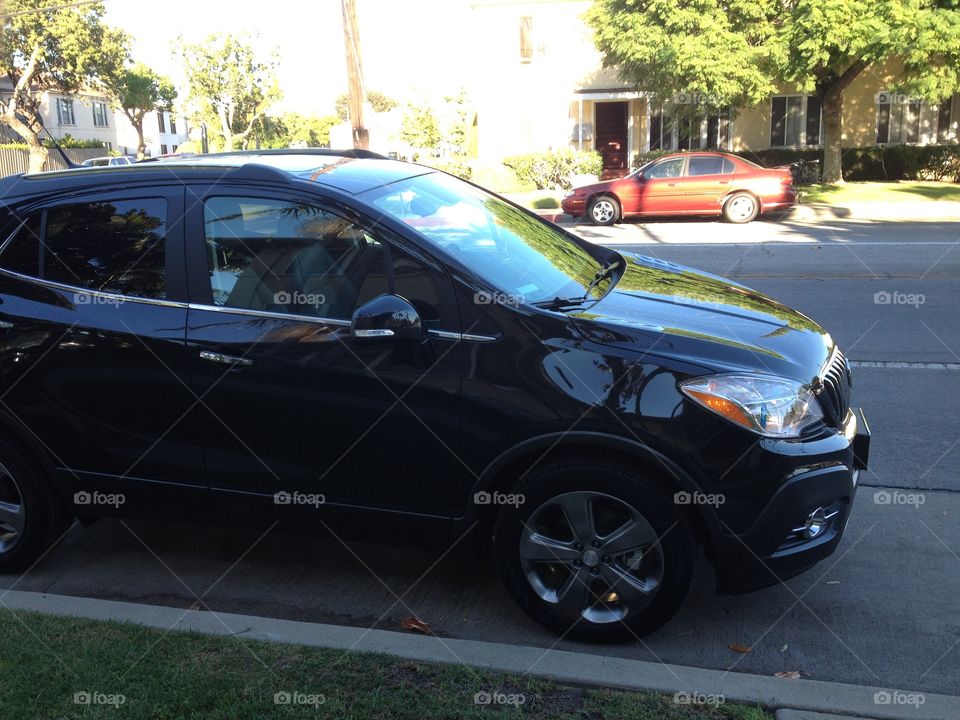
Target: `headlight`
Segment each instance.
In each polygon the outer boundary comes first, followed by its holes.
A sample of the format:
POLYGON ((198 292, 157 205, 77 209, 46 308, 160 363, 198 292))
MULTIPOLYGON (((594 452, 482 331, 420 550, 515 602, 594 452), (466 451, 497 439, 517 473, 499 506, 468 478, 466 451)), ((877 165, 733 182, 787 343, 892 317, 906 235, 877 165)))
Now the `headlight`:
POLYGON ((734 374, 721 374, 686 381, 679 385, 683 393, 707 409, 737 424, 763 435, 778 437, 797 437, 804 428, 824 417, 810 386, 788 379, 756 375, 734 374))

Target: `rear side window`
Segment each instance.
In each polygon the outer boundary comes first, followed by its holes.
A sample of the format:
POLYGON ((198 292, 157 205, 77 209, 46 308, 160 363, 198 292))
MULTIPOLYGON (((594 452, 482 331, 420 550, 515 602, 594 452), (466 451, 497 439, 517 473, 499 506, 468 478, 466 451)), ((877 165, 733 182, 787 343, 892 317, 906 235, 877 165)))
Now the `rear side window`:
POLYGON ((702 156, 698 157, 690 157, 688 165, 688 176, 695 176, 725 174, 730 174, 734 172, 734 166, 732 161, 727 158, 721 157, 702 156))
POLYGON ((166 214, 166 201, 161 198, 102 201, 52 208, 46 211, 46 224, 41 269, 43 279, 80 287, 85 289, 131 296, 160 299, 165 297, 165 268, 164 245, 166 214))
POLYGON ((41 213, 36 213, 21 224, 5 244, 0 255, 0 267, 10 271, 34 277, 39 276, 41 213))

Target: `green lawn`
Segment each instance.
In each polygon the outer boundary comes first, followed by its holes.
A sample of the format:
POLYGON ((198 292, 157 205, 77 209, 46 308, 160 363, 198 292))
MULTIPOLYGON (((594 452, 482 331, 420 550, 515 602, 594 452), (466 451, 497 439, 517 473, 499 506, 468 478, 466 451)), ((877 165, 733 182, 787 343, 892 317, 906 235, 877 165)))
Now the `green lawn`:
POLYGON ((375 654, 329 650, 232 638, 162 631, 135 625, 65 618, 3 609, 0 613, 0 713, 3 718, 218 720, 318 717, 354 719, 508 718, 654 720, 769 720, 772 716, 758 708, 723 703, 710 705, 676 704, 672 697, 566 686, 542 680, 482 671, 467 667, 413 662, 375 654))
POLYGON ((567 192, 559 190, 531 190, 533 191, 507 193, 506 196, 514 202, 531 209, 559 209, 560 205, 560 201, 567 192))
POLYGON ((908 201, 960 201, 960 184, 940 182, 849 182, 842 185, 817 184, 797 187, 803 193, 801 203, 826 203, 841 206, 847 203, 864 202, 873 202, 894 203, 908 201))

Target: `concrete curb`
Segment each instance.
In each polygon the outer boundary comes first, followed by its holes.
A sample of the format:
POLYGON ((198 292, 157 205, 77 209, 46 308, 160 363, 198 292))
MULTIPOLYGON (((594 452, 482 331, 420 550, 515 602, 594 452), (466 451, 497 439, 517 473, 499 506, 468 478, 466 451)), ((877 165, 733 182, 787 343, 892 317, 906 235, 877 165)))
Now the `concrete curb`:
POLYGON ((900 689, 860 686, 812 680, 793 680, 608 657, 599 655, 469 640, 447 639, 389 631, 311 623, 227 613, 221 613, 11 590, 0 597, 0 604, 8 608, 43 612, 48 614, 127 622, 159 628, 215 635, 234 635, 246 638, 337 649, 384 653, 412 660, 469 665, 514 674, 529 674, 562 682, 674 694, 679 692, 723 695, 726 700, 778 709, 786 708, 881 720, 956 720, 960 715, 960 697, 921 693, 922 704, 904 704, 908 694, 900 689), (875 701, 875 695, 889 699, 889 703, 875 701))

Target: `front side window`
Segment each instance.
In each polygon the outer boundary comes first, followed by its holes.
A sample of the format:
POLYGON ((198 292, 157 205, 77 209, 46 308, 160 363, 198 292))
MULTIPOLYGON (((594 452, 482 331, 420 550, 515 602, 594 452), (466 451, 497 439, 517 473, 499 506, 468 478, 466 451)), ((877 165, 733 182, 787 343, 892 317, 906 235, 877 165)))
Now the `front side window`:
POLYGON ((51 208, 46 211, 46 224, 40 270, 40 278, 91 290, 138 297, 161 299, 165 298, 165 262, 164 243, 167 208, 163 198, 108 200, 51 208))
MULTIPOLYGON (((381 211, 402 221, 414 229, 428 241, 462 263, 496 290, 506 293, 518 302, 531 304, 561 298, 583 297, 602 264, 596 257, 558 230, 499 198, 453 177, 438 173, 428 173, 367 191, 360 196, 381 211)), ((606 279, 591 290, 591 297, 598 297, 610 288, 606 279)))
POLYGON ((65 98, 58 98, 56 102, 58 125, 74 125, 75 123, 73 105, 73 101, 65 98))
POLYGON ((658 179, 675 178, 680 177, 683 171, 684 158, 677 158, 664 161, 656 164, 648 170, 644 172, 644 177, 651 179, 658 179))
POLYGON ((213 303, 224 307, 348 320, 360 305, 384 293, 399 292, 387 271, 389 250, 368 232, 342 217, 301 202, 238 196, 209 198, 204 209, 205 241, 213 303))
POLYGON ((39 277, 40 238, 42 213, 35 213, 24 222, 5 243, 0 251, 0 265, 3 269, 33 277, 39 277))

